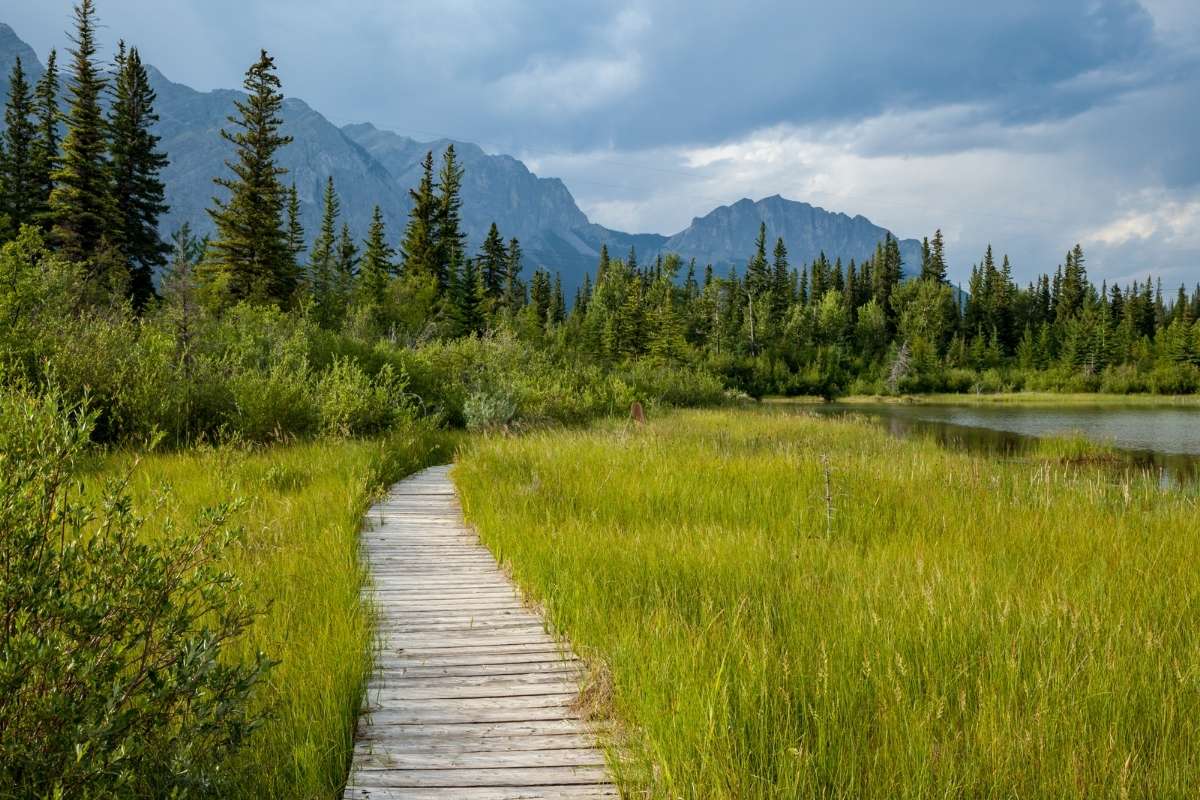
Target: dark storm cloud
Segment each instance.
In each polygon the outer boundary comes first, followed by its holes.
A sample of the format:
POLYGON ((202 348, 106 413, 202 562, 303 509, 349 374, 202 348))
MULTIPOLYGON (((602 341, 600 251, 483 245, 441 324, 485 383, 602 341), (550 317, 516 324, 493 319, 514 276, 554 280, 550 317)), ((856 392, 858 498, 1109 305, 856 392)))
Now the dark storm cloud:
MULTIPOLYGON (((849 3, 545 0, 97 0, 108 47, 122 35, 170 78, 204 89, 235 86, 261 46, 276 54, 285 88, 337 122, 368 121, 421 139, 447 135, 526 157, 546 174, 563 176, 594 220, 624 229, 674 231, 719 203, 779 193, 870 217, 907 236, 947 228, 963 271, 988 242, 1015 249, 1018 277, 1048 267, 1077 239, 1090 248, 1093 268, 1116 277, 1145 268, 1194 273, 1200 261, 1200 147, 1200 19, 1193 0, 1026 0, 987 4, 945 0, 865 0, 849 3)), ((0 0, 0 16, 41 53, 65 43, 71 0, 0 0)))
MULTIPOLYGON (((517 142, 526 147, 629 147, 722 140, 765 125, 862 118, 893 108, 961 103, 986 104, 1000 121, 1011 124, 1075 114, 1134 82, 1152 80, 1158 56, 1152 16, 1133 0, 1022 0, 1000 4, 897 0, 835 4, 783 2, 700 3, 665 0, 621 5, 605 2, 316 2, 312 0, 191 0, 101 0, 99 8, 111 37, 124 34, 175 80, 211 87, 233 84, 261 45, 277 53, 286 88, 338 119, 372 119, 419 131, 448 132, 483 141, 517 142)), ((22 1, 3 15, 42 52, 60 37, 70 17, 67 0, 22 1)))

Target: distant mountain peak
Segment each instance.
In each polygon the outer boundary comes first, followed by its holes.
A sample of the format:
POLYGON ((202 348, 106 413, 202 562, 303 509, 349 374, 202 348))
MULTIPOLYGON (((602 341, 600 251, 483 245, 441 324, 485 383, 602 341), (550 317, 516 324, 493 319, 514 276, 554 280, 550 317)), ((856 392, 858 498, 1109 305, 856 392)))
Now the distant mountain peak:
MULTIPOLYGON (((364 237, 374 205, 380 205, 392 242, 399 242, 411 206, 407 191, 419 181, 421 159, 431 149, 437 157, 452 142, 464 167, 463 220, 472 253, 479 246, 493 221, 505 236, 521 239, 527 270, 540 266, 562 274, 565 291, 572 293, 586 272, 594 269, 601 244, 616 258, 635 248, 642 263, 671 251, 718 268, 743 267, 752 249, 760 223, 765 222, 770 243, 782 236, 794 266, 812 261, 823 251, 829 258, 866 259, 888 232, 860 215, 853 217, 773 194, 755 201, 747 197, 694 218, 688 227, 673 235, 623 233, 589 222, 560 178, 538 177, 514 156, 487 153, 477 144, 445 139, 425 143, 366 122, 337 126, 303 100, 290 96, 283 105, 284 132, 295 140, 280 152, 280 164, 289 171, 283 180, 296 185, 302 208, 302 222, 311 237, 318 227, 323 186, 330 175, 336 181, 343 217, 356 237, 364 237)), ((212 228, 206 210, 217 190, 212 177, 226 174, 231 147, 217 135, 242 92, 232 88, 202 92, 172 81, 148 64, 152 84, 158 93, 159 135, 171 162, 163 174, 170 211, 161 221, 165 234, 187 221, 200 234, 212 228)), ((7 95, 8 72, 18 56, 33 80, 43 72, 35 52, 8 25, 0 22, 0 91, 7 95)), ((914 240, 902 240, 901 251, 910 272, 919 259, 920 245, 914 240)))

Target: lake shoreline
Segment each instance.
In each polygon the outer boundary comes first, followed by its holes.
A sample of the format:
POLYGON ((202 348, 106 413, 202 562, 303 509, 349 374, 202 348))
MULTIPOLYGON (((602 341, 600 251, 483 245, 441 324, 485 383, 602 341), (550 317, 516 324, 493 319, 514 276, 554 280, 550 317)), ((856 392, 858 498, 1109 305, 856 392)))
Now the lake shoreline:
POLYGON ((989 394, 945 393, 890 395, 848 395, 829 402, 814 396, 800 396, 796 397, 776 396, 763 397, 760 402, 764 404, 789 404, 804 405, 831 404, 862 405, 879 404, 902 405, 996 405, 1057 406, 1066 405, 1120 407, 1200 407, 1200 395, 1109 394, 1101 393, 1014 392, 989 394))

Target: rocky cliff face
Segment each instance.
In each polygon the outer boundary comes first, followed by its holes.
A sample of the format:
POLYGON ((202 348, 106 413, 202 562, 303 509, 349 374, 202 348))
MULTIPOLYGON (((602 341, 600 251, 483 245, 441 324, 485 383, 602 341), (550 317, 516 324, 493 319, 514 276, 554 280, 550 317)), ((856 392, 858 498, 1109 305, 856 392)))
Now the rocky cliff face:
MULTIPOLYGON (((464 167, 463 217, 472 253, 481 243, 494 220, 505 237, 521 239, 527 271, 539 266, 562 274, 565 289, 570 293, 595 266, 600 246, 606 243, 613 257, 624 257, 632 246, 643 264, 668 251, 723 270, 745 267, 761 222, 766 221, 771 247, 776 237, 783 236, 793 265, 811 261, 822 251, 831 259, 867 258, 887 231, 861 216, 852 217, 774 196, 755 202, 746 199, 716 209, 673 236, 623 233, 590 222, 560 179, 538 177, 511 156, 487 154, 475 143, 453 142, 464 167)), ((279 154, 287 182, 295 182, 301 201, 303 223, 311 238, 318 228, 325 181, 332 175, 340 197, 342 216, 358 239, 364 238, 374 204, 381 207, 392 241, 399 242, 410 208, 408 189, 418 183, 422 156, 431 149, 438 158, 450 140, 421 142, 365 124, 338 127, 301 100, 290 97, 283 108, 284 132, 295 140, 279 154)), ((171 163, 163 174, 171 209, 161 222, 165 235, 186 221, 200 234, 213 230, 206 211, 214 196, 224 196, 212 177, 229 174, 224 162, 232 156, 232 147, 218 135, 243 93, 231 90, 201 92, 171 81, 150 67, 151 82, 158 94, 159 134, 171 163)), ((0 23, 0 90, 7 97, 8 72, 18 55, 33 81, 43 70, 34 51, 8 26, 0 23)), ((900 245, 909 273, 919 261, 920 243, 906 239, 900 245)))

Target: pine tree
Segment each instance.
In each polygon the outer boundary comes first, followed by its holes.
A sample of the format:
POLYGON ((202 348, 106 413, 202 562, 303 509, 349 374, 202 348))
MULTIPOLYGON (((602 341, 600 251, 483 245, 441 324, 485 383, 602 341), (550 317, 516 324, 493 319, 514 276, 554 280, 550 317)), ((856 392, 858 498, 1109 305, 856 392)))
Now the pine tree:
POLYGON ((525 288, 521 280, 522 262, 523 255, 518 239, 514 237, 510 241, 508 247, 508 257, 505 273, 504 307, 514 314, 524 306, 526 301, 525 288))
POLYGON ((338 242, 337 251, 335 279, 335 300, 336 304, 335 317, 338 324, 345 318, 345 314, 354 291, 356 279, 358 275, 359 255, 357 246, 351 234, 348 223, 343 222, 338 242))
POLYGON ((560 324, 564 322, 566 318, 566 309, 561 277, 561 273, 556 273, 553 285, 552 299, 549 314, 549 321, 553 324, 560 324))
POLYGON ((366 302, 378 304, 383 302, 389 275, 393 272, 392 259, 396 252, 387 244, 385 227, 380 207, 375 205, 361 264, 359 290, 359 296, 366 302))
POLYGON ((434 191, 432 151, 428 151, 422 162, 422 175, 417 187, 408 191, 413 204, 400 249, 405 273, 437 278, 440 270, 437 248, 438 221, 439 217, 438 201, 434 191))
POLYGON ((539 324, 544 327, 550 320, 551 308, 553 299, 551 285, 548 272, 540 268, 534 271, 530 286, 530 305, 539 324))
POLYGON ((308 270, 309 290, 314 302, 314 314, 318 324, 327 327, 335 326, 336 320, 337 251, 336 225, 340 211, 340 205, 332 176, 328 176, 323 197, 322 220, 318 235, 314 240, 310 253, 308 270))
POLYGON ((480 265, 481 277, 485 287, 488 298, 494 301, 501 297, 504 290, 507 253, 505 245, 496 224, 493 222, 483 243, 477 259, 480 265))
POLYGON ((10 77, 10 88, 4 115, 6 127, 0 140, 0 236, 7 238, 17 233, 22 225, 33 223, 39 206, 39 187, 35 170, 36 132, 33 116, 33 98, 19 57, 15 60, 10 77), (7 219, 8 233, 5 237, 4 224, 7 219))
POLYGON ((606 243, 602 243, 599 254, 599 260, 597 270, 596 279, 597 283, 602 282, 606 275, 610 261, 606 243))
POLYGON ((782 237, 779 237, 775 245, 773 256, 772 311, 773 318, 777 321, 782 321, 792 301, 789 264, 787 250, 782 237))
POLYGON ((923 263, 920 278, 924 280, 931 280, 948 285, 947 270, 945 260, 943 236, 941 230, 937 229, 931 244, 923 248, 923 263))
POLYGON ((62 253, 71 259, 88 262, 93 275, 99 268, 94 259, 100 252, 105 234, 112 229, 116 214, 106 154, 106 127, 100 104, 106 85, 96 61, 94 0, 81 0, 74 10, 75 32, 72 38, 72 70, 68 86, 70 101, 67 116, 67 133, 63 141, 60 166, 53 175, 54 186, 49 198, 49 212, 52 216, 52 239, 62 253))
POLYGON ((159 138, 149 128, 159 120, 154 108, 156 97, 136 47, 126 54, 123 41, 119 46, 116 64, 115 96, 109 119, 111 142, 111 166, 117 215, 116 244, 126 260, 130 276, 129 289, 134 309, 142 310, 155 294, 153 280, 155 270, 165 267, 170 247, 160 238, 158 230, 159 217, 168 210, 164 197, 164 185, 158 174, 168 163, 166 155, 158 149, 159 138))
POLYGON ((214 199, 209 214, 216 226, 216 238, 210 245, 212 256, 211 266, 231 299, 282 304, 290 298, 295 290, 289 270, 289 240, 282 220, 286 195, 279 178, 287 172, 274 161, 278 150, 292 141, 291 137, 280 134, 283 97, 273 58, 263 49, 258 61, 248 69, 244 83, 248 98, 234 102, 239 115, 227 117, 235 131, 221 130, 222 139, 234 146, 237 161, 225 163, 234 174, 234 178, 215 178, 213 182, 229 191, 229 200, 214 199))
POLYGON ((437 255, 437 276, 440 287, 448 286, 453 269, 464 261, 466 235, 461 229, 461 187, 464 170, 458 164, 454 146, 450 144, 446 148, 438 178, 438 189, 435 240, 437 255))
POLYGON ((288 252, 291 254, 290 265, 298 284, 301 280, 302 275, 301 258, 305 248, 305 232, 300 218, 301 214, 301 206, 296 186, 293 181, 288 191, 286 214, 288 252))
POLYGON ((48 232, 51 228, 53 219, 49 211, 49 200, 53 187, 53 176, 59 168, 59 138, 58 127, 61 115, 58 105, 59 86, 56 51, 50 50, 45 69, 35 88, 34 97, 37 133, 32 154, 35 189, 34 219, 48 232))

